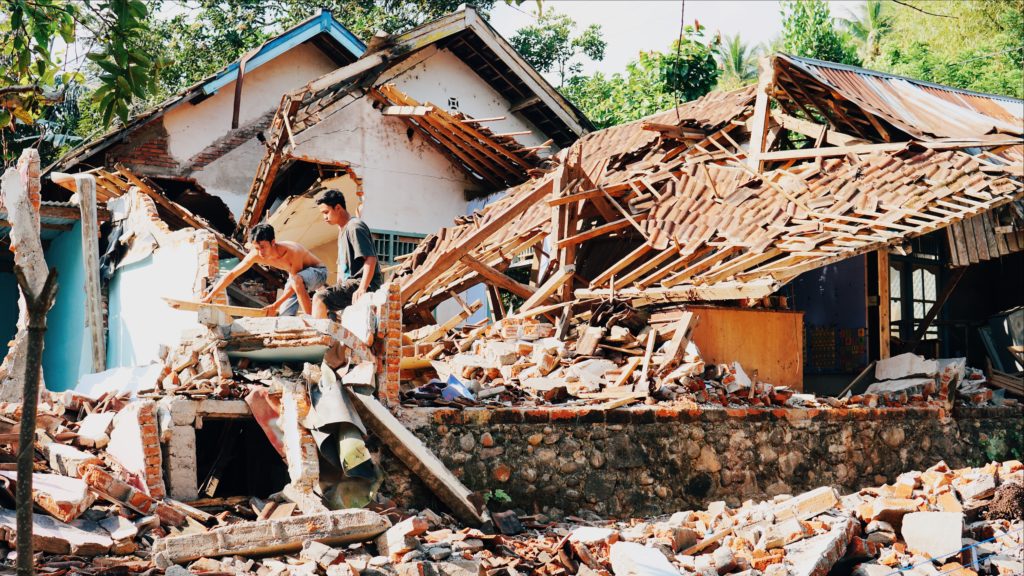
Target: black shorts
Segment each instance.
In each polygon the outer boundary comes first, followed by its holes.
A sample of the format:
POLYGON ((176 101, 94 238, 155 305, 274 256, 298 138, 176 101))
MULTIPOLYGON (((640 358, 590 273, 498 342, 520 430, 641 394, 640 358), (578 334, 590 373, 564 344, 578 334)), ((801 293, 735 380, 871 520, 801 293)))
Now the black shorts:
POLYGON ((322 297, 328 309, 332 311, 341 310, 351 305, 354 293, 358 290, 361 280, 349 278, 338 284, 323 287, 316 291, 316 296, 322 297))

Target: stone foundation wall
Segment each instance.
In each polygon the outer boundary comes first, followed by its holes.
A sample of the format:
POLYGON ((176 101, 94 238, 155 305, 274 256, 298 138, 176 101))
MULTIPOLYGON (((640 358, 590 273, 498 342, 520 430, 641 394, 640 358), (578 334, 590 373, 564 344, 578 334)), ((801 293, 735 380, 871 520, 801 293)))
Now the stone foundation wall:
MULTIPOLYGON (((1021 458, 1024 417, 1019 409, 1002 408, 968 409, 953 415, 939 408, 819 410, 684 410, 643 406, 604 412, 559 408, 533 409, 407 409, 399 416, 473 491, 503 491, 511 497, 510 507, 528 513, 612 517, 649 516, 705 507, 709 501, 723 500, 734 507, 747 499, 759 499, 783 493, 795 494, 823 485, 832 485, 844 493, 892 481, 902 471, 927 468, 941 459, 956 468, 998 459, 1021 458)), ((426 488, 386 451, 381 455, 388 478, 384 493, 396 496, 406 506, 438 506, 426 488)))

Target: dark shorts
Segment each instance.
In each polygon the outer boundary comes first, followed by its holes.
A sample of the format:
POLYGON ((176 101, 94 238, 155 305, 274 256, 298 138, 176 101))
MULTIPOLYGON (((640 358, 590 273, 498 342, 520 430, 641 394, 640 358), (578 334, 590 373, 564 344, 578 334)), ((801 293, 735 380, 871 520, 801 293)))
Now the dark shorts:
POLYGON ((361 280, 359 279, 347 279, 338 284, 322 287, 316 293, 317 297, 322 297, 328 309, 332 311, 342 310, 352 304, 352 298, 354 293, 358 290, 361 280))

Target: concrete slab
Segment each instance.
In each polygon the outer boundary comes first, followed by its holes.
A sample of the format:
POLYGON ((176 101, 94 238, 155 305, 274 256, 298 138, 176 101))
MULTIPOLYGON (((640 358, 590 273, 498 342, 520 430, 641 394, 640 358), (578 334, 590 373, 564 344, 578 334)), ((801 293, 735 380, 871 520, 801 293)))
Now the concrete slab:
MULTIPOLYGON (((41 508, 62 522, 69 522, 75 519, 91 506, 95 500, 95 496, 89 491, 85 482, 80 479, 56 474, 34 473, 32 477, 32 493, 33 501, 41 508)), ((17 483, 17 473, 12 471, 0 471, 0 475, 17 483)))
POLYGON ((914 512, 906 514, 903 518, 901 533, 910 551, 918 553, 928 557, 943 559, 959 551, 962 546, 962 538, 964 522, 964 514, 955 512, 914 512))
POLYGON ((609 556, 613 574, 617 576, 679 576, 680 572, 668 560, 660 551, 633 542, 617 542, 611 545, 609 556))
POLYGON ((78 436, 77 440, 79 444, 86 447, 103 448, 109 441, 109 434, 115 414, 114 412, 101 412, 87 415, 79 424, 78 436))
POLYGON ((367 541, 385 532, 390 525, 386 518, 369 510, 351 509, 317 514, 254 522, 249 522, 220 527, 207 532, 159 539, 153 544, 153 557, 158 567, 162 568, 200 558, 233 555, 259 555, 288 553, 300 551, 305 541, 313 540, 330 545, 367 541))
MULTIPOLYGON (((40 514, 33 514, 33 550, 57 554, 71 554, 91 557, 107 553, 113 543, 105 531, 97 527, 97 531, 88 531, 40 514)), ((15 511, 0 508, 0 537, 13 549, 16 543, 17 526, 15 511)))

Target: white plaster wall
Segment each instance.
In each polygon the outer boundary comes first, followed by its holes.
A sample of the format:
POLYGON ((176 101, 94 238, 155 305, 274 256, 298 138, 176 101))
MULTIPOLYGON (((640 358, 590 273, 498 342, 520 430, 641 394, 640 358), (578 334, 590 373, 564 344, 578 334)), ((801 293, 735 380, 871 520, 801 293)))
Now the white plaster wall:
MULTIPOLYGON (((335 69, 336 65, 328 56, 311 44, 305 43, 297 46, 245 74, 240 109, 240 125, 245 125, 279 106, 283 94, 299 87, 335 69)), ((231 125, 234 96, 235 82, 231 82, 220 88, 218 92, 195 105, 184 103, 168 111, 163 120, 168 136, 168 150, 176 160, 185 161, 228 132, 231 125)))
POLYGON ((111 283, 109 297, 107 362, 109 368, 136 366, 150 363, 159 359, 158 353, 160 344, 176 345, 183 331, 197 327, 196 313, 175 310, 168 306, 163 297, 190 300, 195 300, 194 289, 200 265, 199 246, 189 241, 164 243, 147 258, 119 269, 111 283))
MULTIPOLYGON (((475 118, 507 117, 503 120, 486 123, 494 133, 505 133, 529 130, 534 134, 515 136, 516 140, 526 146, 538 146, 548 139, 539 129, 522 116, 508 112, 512 104, 494 89, 471 68, 450 51, 431 46, 382 75, 382 78, 393 78, 391 82, 406 94, 422 103, 428 102, 449 112, 454 111, 447 105, 451 96, 458 100, 458 111, 475 118)), ((557 148, 553 147, 540 151, 542 156, 556 152, 557 148)))
POLYGON ((466 208, 465 191, 479 186, 416 132, 410 142, 407 136, 407 126, 400 118, 385 117, 371 106, 369 98, 350 98, 340 110, 296 137, 295 156, 326 163, 348 162, 357 177, 362 179, 365 198, 362 217, 372 229, 425 233, 434 233, 441 227, 452 225, 454 217, 464 213, 466 208))
POLYGON ((222 199, 236 219, 242 214, 257 167, 265 152, 266 148, 254 138, 205 166, 202 170, 192 172, 191 176, 209 193, 222 199))

